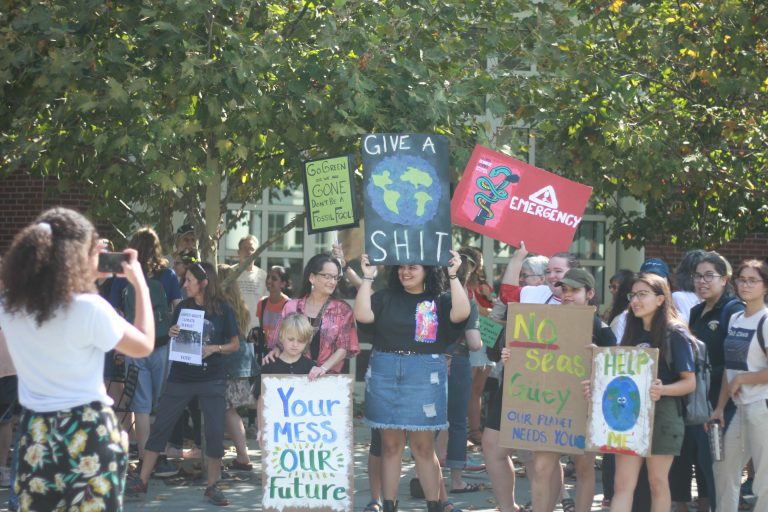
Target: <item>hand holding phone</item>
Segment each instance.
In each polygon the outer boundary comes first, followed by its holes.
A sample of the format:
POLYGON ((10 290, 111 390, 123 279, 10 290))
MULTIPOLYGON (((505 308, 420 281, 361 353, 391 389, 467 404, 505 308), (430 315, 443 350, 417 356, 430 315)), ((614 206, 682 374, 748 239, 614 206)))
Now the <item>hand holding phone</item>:
POLYGON ((100 252, 98 256, 98 266, 97 268, 98 272, 103 273, 122 274, 123 272, 122 262, 128 262, 129 258, 128 254, 121 252, 100 252))

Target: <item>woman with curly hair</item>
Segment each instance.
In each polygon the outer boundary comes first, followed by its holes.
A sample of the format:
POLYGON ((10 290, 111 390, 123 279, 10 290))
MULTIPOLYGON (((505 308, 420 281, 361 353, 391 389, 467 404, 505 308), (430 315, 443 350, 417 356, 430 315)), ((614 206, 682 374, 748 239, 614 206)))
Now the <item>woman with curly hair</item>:
POLYGON ((2 264, 0 280, 3 284, 0 307, 0 320, 19 379, 19 399, 25 410, 20 422, 19 465, 15 489, 22 510, 86 509, 93 510, 122 510, 128 447, 126 434, 121 431, 103 381, 104 354, 114 348, 131 357, 144 357, 152 351, 155 339, 154 324, 148 289, 134 250, 126 249, 127 262, 122 263, 122 273, 136 290, 136 316, 131 326, 96 291, 99 238, 93 225, 76 211, 56 207, 45 212, 16 236, 2 264))
POLYGON ((443 506, 439 500, 441 478, 439 462, 434 449, 435 432, 448 427, 447 416, 447 363, 444 355, 447 345, 458 338, 470 313, 470 304, 463 286, 456 273, 461 263, 460 255, 453 250, 447 268, 451 293, 444 293, 442 268, 408 263, 391 268, 388 288, 370 294, 377 267, 370 265, 367 254, 362 255, 362 285, 358 290, 354 310, 357 322, 373 335, 373 348, 366 377, 365 417, 369 427, 381 430, 383 512, 395 512, 397 508, 397 492, 400 478, 401 460, 407 433, 429 512, 442 512, 443 506))

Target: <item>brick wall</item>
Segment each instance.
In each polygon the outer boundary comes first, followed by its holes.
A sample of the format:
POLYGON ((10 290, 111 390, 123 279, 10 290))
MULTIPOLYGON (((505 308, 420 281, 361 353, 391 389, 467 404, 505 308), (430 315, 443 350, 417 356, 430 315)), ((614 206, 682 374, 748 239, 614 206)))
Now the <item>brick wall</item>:
MULTIPOLYGON (((732 241, 722 246, 713 249, 725 257, 731 263, 734 268, 743 260, 755 258, 760 259, 768 258, 768 233, 759 233, 747 236, 744 239, 732 241)), ((645 245, 645 254, 646 258, 654 257, 663 259, 673 269, 681 260, 685 252, 692 248, 686 248, 658 243, 645 245)))
POLYGON ((43 179, 35 178, 24 172, 15 172, 9 176, 0 178, 0 254, 5 253, 15 235, 20 229, 34 220, 42 211, 55 206, 62 206, 70 208, 86 213, 91 200, 86 189, 80 187, 60 194, 57 180, 49 178, 43 179))

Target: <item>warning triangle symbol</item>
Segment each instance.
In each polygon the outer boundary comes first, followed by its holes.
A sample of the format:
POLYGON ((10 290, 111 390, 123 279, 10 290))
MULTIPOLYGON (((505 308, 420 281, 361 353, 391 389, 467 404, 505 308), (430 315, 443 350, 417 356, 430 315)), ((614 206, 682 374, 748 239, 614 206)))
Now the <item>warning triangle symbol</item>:
POLYGON ((529 195, 529 200, 536 203, 549 208, 554 209, 558 209, 558 201, 554 189, 551 185, 548 185, 533 194, 529 195))

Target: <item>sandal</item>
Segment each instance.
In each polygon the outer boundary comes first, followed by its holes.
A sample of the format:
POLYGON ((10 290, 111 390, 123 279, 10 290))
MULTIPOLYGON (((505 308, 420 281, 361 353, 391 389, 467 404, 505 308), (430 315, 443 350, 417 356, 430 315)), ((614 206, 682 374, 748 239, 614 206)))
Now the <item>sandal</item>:
POLYGON ((448 492, 454 494, 477 492, 483 489, 483 485, 475 483, 467 483, 461 488, 452 489, 448 492))
POLYGON ((565 498, 561 501, 562 509, 563 507, 563 512, 576 512, 575 503, 573 499, 571 498, 565 498))
POLYGON ((377 500, 371 500, 365 507, 362 512, 382 512, 383 508, 383 506, 381 502, 377 500))
POLYGON ((250 471, 253 469, 253 465, 250 463, 242 463, 236 460, 231 461, 226 467, 230 470, 243 471, 250 471))
POLYGON ((444 502, 440 502, 440 504, 442 512, 462 512, 462 510, 457 507, 450 501, 442 501, 444 502))

